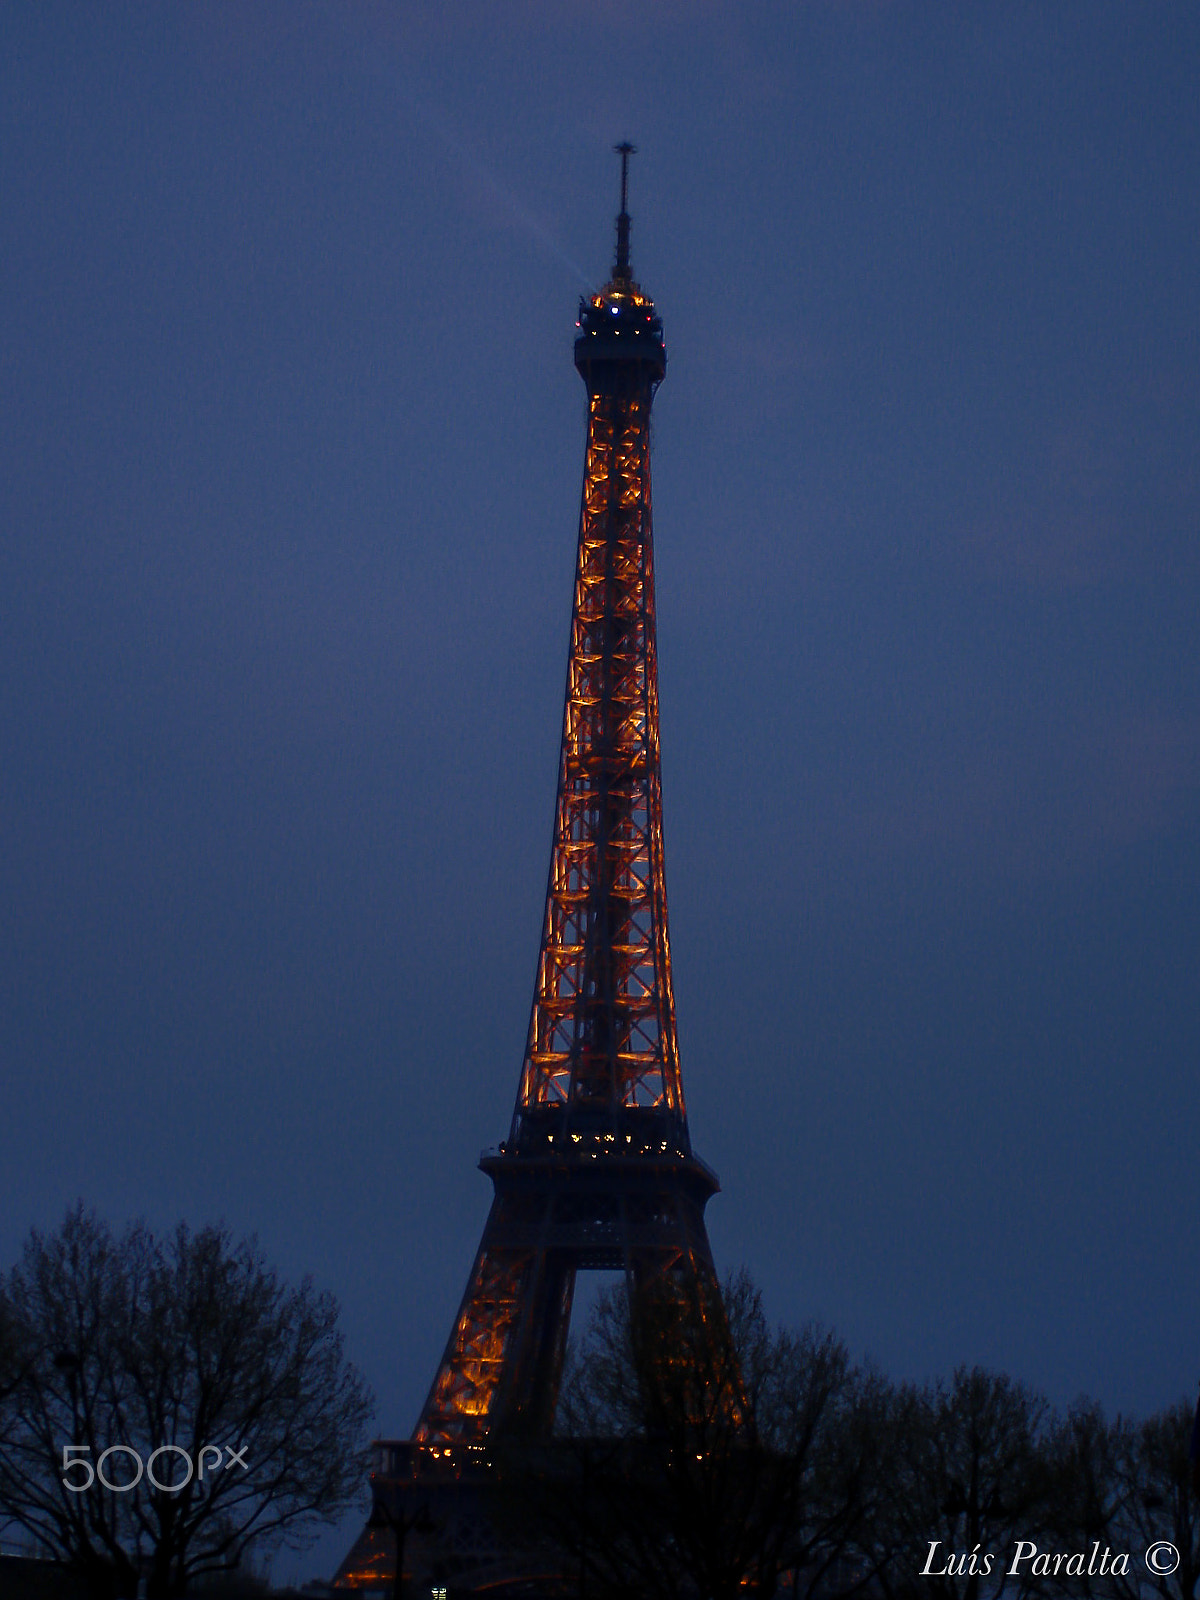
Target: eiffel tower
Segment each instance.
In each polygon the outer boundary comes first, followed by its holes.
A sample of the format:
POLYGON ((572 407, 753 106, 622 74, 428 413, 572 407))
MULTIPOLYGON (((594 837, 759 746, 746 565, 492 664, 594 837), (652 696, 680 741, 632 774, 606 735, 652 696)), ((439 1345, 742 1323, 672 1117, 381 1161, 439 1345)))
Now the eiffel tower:
MULTIPOLYGON (((385 1486, 481 1462, 489 1437, 547 1438, 552 1432, 577 1272, 597 1269, 623 1273, 632 1304, 662 1277, 697 1314, 697 1339, 721 1301, 702 1213, 718 1179, 692 1149, 680 1079, 664 868, 650 470, 650 412, 667 365, 661 320, 631 272, 627 182, 631 145, 623 143, 614 271, 607 285, 581 304, 573 356, 588 393, 587 436, 553 842, 533 1002, 515 1109, 507 1140, 479 1161, 494 1186, 493 1202, 455 1322, 411 1441, 380 1444, 374 1532, 389 1525, 385 1486)), ((337 1575, 341 1586, 364 1587, 382 1574, 382 1545, 370 1526, 337 1575)))

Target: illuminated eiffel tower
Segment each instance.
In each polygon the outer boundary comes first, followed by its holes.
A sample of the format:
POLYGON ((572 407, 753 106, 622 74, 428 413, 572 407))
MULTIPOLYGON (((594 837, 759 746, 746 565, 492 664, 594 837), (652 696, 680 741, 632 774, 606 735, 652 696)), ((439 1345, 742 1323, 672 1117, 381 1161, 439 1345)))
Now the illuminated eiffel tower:
MULTIPOLYGON (((692 1151, 681 1084, 668 930, 663 844, 650 474, 650 411, 667 363, 661 321, 631 272, 627 179, 631 146, 624 143, 615 263, 610 282, 580 306, 574 361, 588 391, 587 437, 554 833, 536 982, 520 1083, 508 1139, 479 1162, 495 1186, 493 1203, 450 1337, 411 1441, 380 1444, 374 1531, 387 1524, 386 1486, 466 1470, 482 1461, 489 1437, 547 1438, 552 1430, 577 1271, 591 1269, 623 1272, 632 1300, 663 1278, 696 1312, 695 1338, 724 1323, 703 1214, 717 1177, 692 1151)), ((380 1580, 382 1543, 369 1529, 338 1573, 340 1584, 358 1587, 380 1580)))

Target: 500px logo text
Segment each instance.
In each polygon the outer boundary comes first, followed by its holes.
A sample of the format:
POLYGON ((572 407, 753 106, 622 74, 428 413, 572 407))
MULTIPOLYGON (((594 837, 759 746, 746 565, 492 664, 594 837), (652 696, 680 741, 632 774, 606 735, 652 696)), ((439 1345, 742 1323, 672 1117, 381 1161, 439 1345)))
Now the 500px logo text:
POLYGON ((249 1471, 244 1457, 246 1446, 236 1451, 229 1446, 203 1445, 194 1460, 190 1452, 179 1446, 171 1444, 157 1446, 144 1462, 139 1452, 128 1444, 111 1445, 101 1453, 95 1464, 83 1458, 91 1453, 91 1446, 64 1445, 61 1483, 71 1493, 83 1493, 97 1484, 115 1493, 129 1492, 141 1482, 143 1474, 154 1488, 166 1493, 179 1493, 195 1478, 202 1483, 207 1471, 211 1477, 216 1471, 226 1471, 236 1466, 249 1471), (137 1472, 126 1481, 113 1481, 106 1473, 106 1463, 116 1455, 131 1458, 137 1472), (173 1463, 171 1482, 157 1475, 156 1464, 164 1471, 173 1463), (82 1481, 69 1477, 73 1469, 80 1469, 88 1476, 82 1481), (185 1474, 182 1478, 177 1475, 181 1467, 185 1474))

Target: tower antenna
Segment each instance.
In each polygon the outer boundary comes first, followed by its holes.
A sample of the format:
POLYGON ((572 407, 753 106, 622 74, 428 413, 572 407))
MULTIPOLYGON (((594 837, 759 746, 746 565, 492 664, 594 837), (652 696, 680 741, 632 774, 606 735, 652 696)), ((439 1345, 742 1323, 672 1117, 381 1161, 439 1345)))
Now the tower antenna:
MULTIPOLYGON (((364 1600, 382 1582, 404 1579, 403 1535, 421 1512, 434 1528, 408 1556, 427 1595, 444 1593, 443 1560, 476 1596, 487 1583, 546 1593, 542 1553, 489 1500, 500 1482, 516 1486, 519 1467, 503 1464, 493 1445, 523 1440, 551 1472, 572 1467, 554 1432, 576 1283, 581 1272, 621 1273, 633 1327, 648 1334, 651 1383, 667 1383, 667 1403, 684 1396, 684 1432, 753 1443, 753 1427, 703 1217, 719 1180, 692 1150, 679 1061, 665 882, 650 465, 652 401, 667 369, 662 324, 651 299, 629 277, 628 159, 634 147, 623 143, 615 280, 580 305, 573 359, 588 393, 587 432, 553 834, 537 972, 519 1083, 507 1141, 480 1157, 495 1193, 460 1306, 412 1439, 377 1442, 370 1519, 335 1579, 342 1600, 364 1600)), ((585 1384, 598 1370, 587 1354, 579 1362, 585 1384)), ((460 1090, 448 1081, 446 1103, 460 1090)))
POLYGON ((617 219, 617 242, 614 280, 629 281, 631 277, 630 260, 630 219, 627 209, 627 185, 629 156, 637 151, 629 141, 624 141, 613 148, 621 155, 621 209, 617 219))

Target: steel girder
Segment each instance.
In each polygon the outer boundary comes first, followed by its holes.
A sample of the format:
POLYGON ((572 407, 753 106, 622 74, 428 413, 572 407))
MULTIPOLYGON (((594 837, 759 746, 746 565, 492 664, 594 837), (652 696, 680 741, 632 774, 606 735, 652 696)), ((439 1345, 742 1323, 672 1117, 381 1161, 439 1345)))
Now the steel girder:
POLYGON ((591 395, 568 673, 551 865, 531 1021, 510 1143, 518 1148, 578 1129, 620 1131, 630 1110, 665 1112, 678 1131, 685 1127, 671 978, 663 849, 649 452, 650 392, 643 385, 632 393, 591 395))
MULTIPOLYGON (((588 428, 557 797, 546 905, 526 1049, 509 1140, 480 1162, 495 1184, 494 1201, 449 1341, 413 1438, 428 1447, 480 1439, 497 1430, 546 1435, 552 1428, 577 1270, 594 1268, 624 1271, 631 1296, 664 1281, 694 1306, 721 1307, 703 1216, 704 1204, 717 1187, 715 1176, 691 1151, 679 1068, 664 872, 650 475, 650 408, 662 364, 609 359, 597 379, 580 364, 589 386, 588 428)), ((711 1336, 708 1312, 697 1320, 696 1338, 711 1336)))

